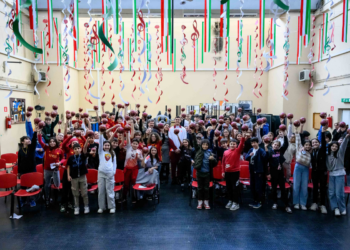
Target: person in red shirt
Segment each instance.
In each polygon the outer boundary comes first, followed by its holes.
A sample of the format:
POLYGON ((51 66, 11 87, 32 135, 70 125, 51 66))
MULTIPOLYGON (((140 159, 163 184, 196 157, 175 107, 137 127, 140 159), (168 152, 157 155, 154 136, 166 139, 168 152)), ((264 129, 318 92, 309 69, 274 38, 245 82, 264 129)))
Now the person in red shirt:
POLYGON ((150 150, 151 147, 156 147, 158 153, 158 157, 160 162, 162 161, 162 157, 161 148, 163 143, 162 142, 158 133, 153 132, 149 135, 151 136, 148 138, 147 146, 150 150))
POLYGON ((138 140, 139 142, 139 144, 138 149, 142 150, 144 146, 142 139, 142 135, 141 131, 135 131, 134 134, 134 138, 138 140))
POLYGON ((238 141, 234 139, 230 141, 229 145, 229 149, 225 151, 223 156, 222 163, 222 176, 225 177, 228 196, 229 201, 226 207, 233 211, 239 209, 238 198, 238 191, 239 185, 236 184, 239 180, 240 168, 240 158, 243 151, 244 145, 246 138, 245 132, 241 140, 237 149, 238 141))
POLYGON ((38 140, 40 144, 44 150, 45 154, 44 155, 44 174, 45 184, 44 188, 45 192, 46 206, 48 207, 50 203, 50 197, 49 197, 51 185, 51 178, 55 179, 54 180, 54 184, 57 186, 61 185, 60 184, 60 177, 58 169, 65 161, 64 158, 64 154, 62 150, 60 149, 56 138, 54 137, 50 138, 48 144, 45 144, 42 139, 42 135, 40 134, 39 133, 38 140))

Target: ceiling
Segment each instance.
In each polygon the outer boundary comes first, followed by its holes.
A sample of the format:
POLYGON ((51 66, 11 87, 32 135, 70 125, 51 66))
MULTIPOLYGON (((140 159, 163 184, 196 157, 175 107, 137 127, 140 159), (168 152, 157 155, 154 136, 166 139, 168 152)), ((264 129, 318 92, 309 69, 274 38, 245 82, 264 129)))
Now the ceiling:
MULTIPOLYGON (((174 0, 174 10, 185 10, 185 12, 196 12, 196 10, 204 10, 204 0, 178 0, 174 0), (186 3, 182 5, 181 2, 186 1, 186 3)), ((245 0, 243 7, 243 11, 247 11, 251 12, 259 10, 259 0, 245 0)), ((91 7, 94 12, 101 12, 102 0, 91 0, 91 7)), ((160 8, 160 0, 149 0, 149 9, 159 12, 160 8)), ((132 4, 133 0, 122 0, 122 9, 126 12, 130 12, 132 9, 132 4)), ((291 8, 290 7, 291 11, 296 11, 300 9, 300 4, 301 0, 289 0, 291 8)), ((64 6, 62 0, 52 0, 54 10, 62 10, 64 6)), ((230 0, 231 8, 231 12, 234 10, 239 11, 240 4, 240 0, 230 0)), ((79 10, 89 9, 88 0, 79 0, 79 10)), ((37 0, 39 9, 47 9, 47 0, 37 0)), ((220 9, 220 0, 212 0, 212 9, 216 10, 220 9)), ((311 0, 311 8, 312 10, 316 9, 317 3, 322 1, 320 0, 311 0)), ((266 10, 269 10, 272 0, 266 0, 266 10)), ((137 2, 137 8, 141 4, 142 0, 136 0, 137 2)), ((72 1, 70 0, 64 0, 67 5, 72 1)), ((148 0, 143 0, 145 2, 148 0)))

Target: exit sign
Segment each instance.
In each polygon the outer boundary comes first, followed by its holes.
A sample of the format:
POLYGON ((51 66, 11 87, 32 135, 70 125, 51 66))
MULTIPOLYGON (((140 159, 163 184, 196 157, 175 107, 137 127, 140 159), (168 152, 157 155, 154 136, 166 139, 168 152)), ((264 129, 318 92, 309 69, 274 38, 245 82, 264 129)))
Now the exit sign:
POLYGON ((341 101, 342 102, 346 103, 350 103, 350 98, 342 98, 341 101))

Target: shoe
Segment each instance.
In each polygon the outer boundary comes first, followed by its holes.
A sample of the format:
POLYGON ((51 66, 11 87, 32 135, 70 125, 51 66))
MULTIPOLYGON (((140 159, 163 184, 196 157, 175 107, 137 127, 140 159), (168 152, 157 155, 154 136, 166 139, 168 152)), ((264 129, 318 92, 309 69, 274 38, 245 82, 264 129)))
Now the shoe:
POLYGON ((285 208, 286 212, 291 214, 292 212, 291 208, 289 207, 287 207, 285 208))
POLYGON ((321 205, 320 208, 322 214, 327 214, 327 210, 325 206, 323 205, 321 205))
POLYGON ((115 209, 113 208, 114 209, 110 209, 110 213, 113 214, 115 213, 115 209))
POLYGON ((204 201, 204 206, 206 210, 207 210, 211 209, 209 205, 209 201, 207 200, 204 201))
POLYGON ((262 204, 259 202, 255 203, 252 207, 255 209, 258 209, 262 207, 262 204))
POLYGON ((33 200, 31 200, 30 203, 30 207, 35 207, 36 206, 36 202, 33 200))
POLYGON ((154 199, 157 200, 158 200, 158 195, 154 195, 154 199))
POLYGON ((251 207, 252 207, 258 202, 254 201, 248 205, 250 206, 251 207))
POLYGON ((146 198, 148 199, 146 200, 152 201, 152 197, 150 196, 146 198))
POLYGON ((66 210, 65 206, 61 206, 60 211, 62 213, 66 212, 66 210))
POLYGON ((229 201, 225 207, 225 208, 230 209, 232 207, 233 203, 232 201, 229 201))
POLYGON ((239 204, 238 204, 234 202, 233 203, 230 209, 232 211, 238 210, 240 208, 239 204))
POLYGON ((277 204, 275 204, 277 203, 273 204, 272 209, 276 210, 277 208, 277 204))
POLYGON ((103 210, 102 209, 98 209, 97 213, 98 213, 102 214, 103 212, 103 210))
POLYGON ((79 207, 76 207, 74 210, 74 215, 79 215, 79 207))
POLYGON ((198 210, 202 209, 203 205, 203 201, 202 200, 198 200, 197 210, 198 208, 198 210))
POLYGON ((294 205, 294 209, 299 210, 300 209, 300 205, 299 204, 295 204, 297 205, 294 205))
POLYGON ((317 203, 313 203, 309 209, 313 211, 315 211, 319 208, 318 207, 317 203))
POLYGON ((73 209, 75 207, 70 203, 68 203, 68 207, 69 209, 73 209))
POLYGON ((88 206, 86 207, 84 207, 84 214, 88 214, 90 211, 88 206))
POLYGON ((127 200, 125 199, 121 199, 123 200, 119 200, 118 203, 123 203, 127 200))
POLYGON ((347 213, 345 209, 341 214, 341 215, 345 216, 347 213))
POLYGON ((307 209, 307 207, 303 205, 301 205, 301 210, 306 211, 307 209))
POLYGON ((338 208, 336 208, 334 212, 335 212, 335 216, 340 216, 340 212, 338 208))

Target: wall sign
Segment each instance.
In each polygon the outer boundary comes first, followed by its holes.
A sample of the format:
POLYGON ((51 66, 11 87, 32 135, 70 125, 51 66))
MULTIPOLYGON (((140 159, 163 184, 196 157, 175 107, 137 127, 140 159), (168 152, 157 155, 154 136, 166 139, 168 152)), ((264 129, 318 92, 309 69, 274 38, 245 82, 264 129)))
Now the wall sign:
POLYGON ((350 98, 343 98, 342 97, 341 102, 346 103, 350 103, 350 98))
POLYGON ((332 105, 330 110, 333 111, 334 111, 334 105, 333 107, 332 105))
POLYGON ((8 108, 6 107, 4 107, 4 112, 8 112, 8 108))
POLYGON ((12 124, 18 124, 25 123, 26 119, 25 113, 26 107, 26 103, 25 99, 19 98, 10 98, 9 101, 10 112, 10 116, 12 121, 12 124))

